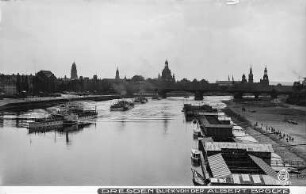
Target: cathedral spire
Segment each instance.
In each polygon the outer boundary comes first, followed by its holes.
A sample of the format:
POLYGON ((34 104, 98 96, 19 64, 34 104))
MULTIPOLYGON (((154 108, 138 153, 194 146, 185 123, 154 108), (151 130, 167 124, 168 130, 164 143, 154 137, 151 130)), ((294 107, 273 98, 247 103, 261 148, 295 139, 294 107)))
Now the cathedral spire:
POLYGON ((260 83, 264 85, 269 85, 269 80, 268 76, 267 67, 265 67, 264 72, 263 79, 260 80, 260 83))
POLYGON ((264 73, 264 75, 267 75, 267 66, 265 66, 264 73))
POLYGON ((250 68, 249 78, 248 81, 249 83, 253 83, 253 79, 252 66, 250 68))
POLYGON ((117 66, 116 75, 115 79, 120 79, 120 77, 118 68, 117 66))

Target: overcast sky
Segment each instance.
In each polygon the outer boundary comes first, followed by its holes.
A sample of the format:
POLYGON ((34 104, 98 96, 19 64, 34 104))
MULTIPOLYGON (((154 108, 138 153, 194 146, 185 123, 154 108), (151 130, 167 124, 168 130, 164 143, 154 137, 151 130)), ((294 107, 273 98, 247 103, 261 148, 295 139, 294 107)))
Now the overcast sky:
POLYGON ((206 79, 212 82, 219 80, 226 80, 229 75, 233 75, 236 80, 240 80, 243 73, 248 73, 252 64, 255 81, 259 81, 263 74, 264 67, 267 66, 270 80, 279 81, 296 81, 299 75, 306 78, 306 0, 173 0, 16 0, 6 1, 2 0, 0 16, 0 73, 34 73, 40 70, 51 70, 57 77, 70 76, 71 65, 75 60, 79 75, 91 77, 95 74, 102 78, 110 78, 115 76, 116 67, 119 67, 120 75, 130 77, 136 74, 154 78, 161 72, 164 66, 164 61, 168 59, 170 68, 178 79, 189 78, 206 79))

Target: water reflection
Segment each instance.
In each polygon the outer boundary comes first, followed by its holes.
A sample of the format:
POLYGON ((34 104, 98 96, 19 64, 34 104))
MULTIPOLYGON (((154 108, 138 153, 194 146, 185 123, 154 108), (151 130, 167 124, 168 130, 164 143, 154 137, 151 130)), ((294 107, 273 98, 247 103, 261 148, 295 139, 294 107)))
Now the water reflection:
POLYGON ((71 145, 71 143, 69 139, 69 134, 67 130, 66 135, 66 144, 67 146, 71 145))
POLYGON ((168 128, 168 119, 164 119, 164 123, 163 121, 164 125, 164 134, 167 134, 168 128))
MULTIPOLYGON (((49 128, 36 130, 34 129, 28 129, 29 134, 39 135, 42 134, 54 131, 54 143, 58 142, 57 141, 57 134, 61 135, 64 134, 65 134, 66 141, 66 145, 69 146, 72 144, 70 137, 69 139, 69 134, 74 134, 79 133, 79 132, 84 130, 84 128, 88 128, 92 125, 94 126, 97 124, 95 123, 86 123, 88 124, 81 126, 83 125, 74 125, 65 127, 57 128, 49 128)), ((93 122, 92 120, 91 122, 93 122)), ((30 141, 31 143, 31 140, 30 141)))
MULTIPOLYGON (((4 126, 4 122, 3 115, 0 115, 0 127, 3 127, 4 126)), ((0 114, 1 114, 1 113, 0 112, 0 114)))

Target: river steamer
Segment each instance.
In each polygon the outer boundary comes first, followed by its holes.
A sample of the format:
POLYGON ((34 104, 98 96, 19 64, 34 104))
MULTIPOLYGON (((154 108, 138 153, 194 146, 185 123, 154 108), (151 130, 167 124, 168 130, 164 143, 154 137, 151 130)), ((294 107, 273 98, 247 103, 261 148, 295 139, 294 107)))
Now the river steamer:
POLYGON ((39 130, 46 129, 44 130, 51 129, 60 128, 62 127, 69 126, 73 125, 78 124, 78 119, 79 119, 77 115, 73 114, 60 115, 56 115, 52 114, 52 115, 46 118, 34 119, 34 122, 29 122, 29 129, 32 130, 39 130))
POLYGON ((77 115, 78 119, 80 120, 96 118, 98 114, 96 110, 96 107, 90 107, 86 109, 85 109, 83 104, 77 103, 66 103, 68 104, 64 104, 60 106, 59 106, 57 111, 61 114, 70 114, 77 115))
POLYGON ((139 96, 134 99, 134 103, 139 103, 144 104, 148 102, 148 99, 142 96, 139 96))
POLYGON ((119 101, 116 103, 110 106, 110 110, 113 111, 126 111, 132 109, 134 106, 135 105, 131 102, 123 100, 119 101))
POLYGON ((51 128, 63 127, 64 123, 64 119, 62 115, 51 115, 50 117, 46 118, 35 119, 34 122, 30 122, 29 125, 29 129, 41 129, 46 128, 44 129, 51 128))
POLYGON ((97 114, 96 108, 95 110, 86 110, 81 106, 77 104, 72 104, 68 103, 55 107, 49 108, 48 111, 50 112, 50 116, 46 118, 36 119, 34 119, 34 122, 30 122, 29 125, 29 129, 32 131, 38 131, 59 128, 75 125, 82 125, 87 124, 83 122, 84 120, 91 119, 97 117, 98 112, 97 114))
POLYGON ((152 100, 161 100, 161 97, 158 95, 153 95, 152 98, 152 100))

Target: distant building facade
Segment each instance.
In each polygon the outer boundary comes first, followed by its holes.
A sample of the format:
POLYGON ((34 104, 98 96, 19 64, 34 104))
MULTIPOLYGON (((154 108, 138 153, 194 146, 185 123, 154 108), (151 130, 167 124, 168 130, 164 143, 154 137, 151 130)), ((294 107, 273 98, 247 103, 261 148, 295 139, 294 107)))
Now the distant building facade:
POLYGON ((254 84, 258 85, 258 84, 262 86, 269 86, 269 81, 267 69, 265 66, 263 78, 258 82, 255 83, 253 78, 253 74, 252 67, 250 67, 250 71, 248 76, 248 80, 246 79, 246 75, 244 74, 243 73, 241 81, 234 81, 233 75, 232 77, 232 81, 230 81, 230 76, 228 76, 228 81, 216 81, 216 85, 217 84, 220 86, 229 86, 237 84, 254 84))
POLYGON ((219 86, 232 86, 233 84, 233 82, 231 81, 216 81, 216 84, 219 86))
POLYGON ((28 93, 32 93, 33 91, 33 80, 34 76, 30 75, 24 75, 16 74, 8 75, 0 74, 0 93, 4 95, 15 95, 21 93, 25 94, 28 93))

